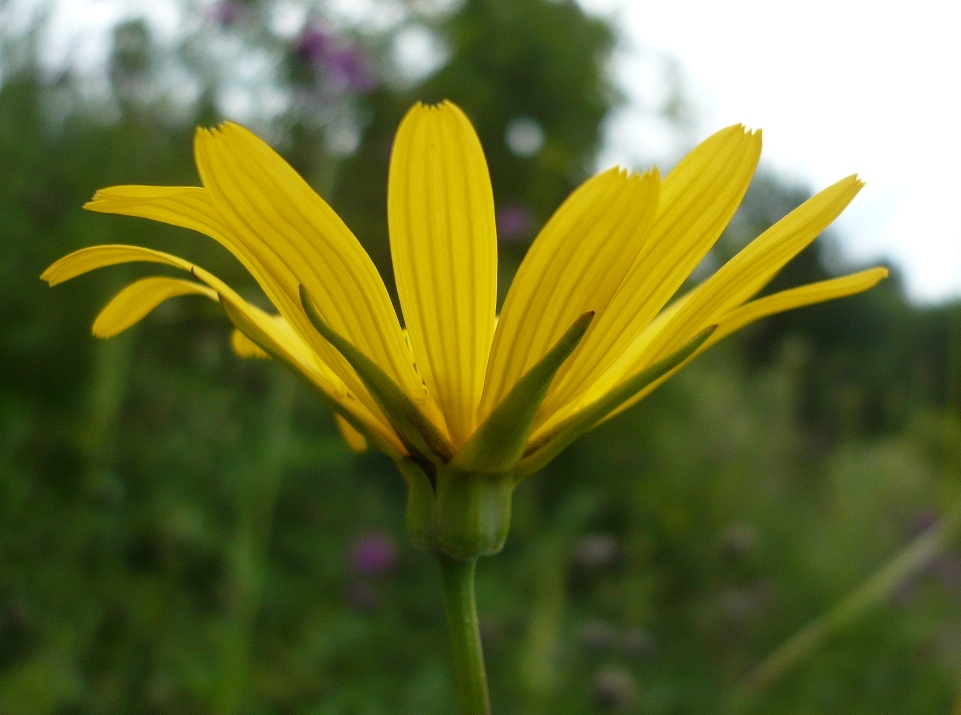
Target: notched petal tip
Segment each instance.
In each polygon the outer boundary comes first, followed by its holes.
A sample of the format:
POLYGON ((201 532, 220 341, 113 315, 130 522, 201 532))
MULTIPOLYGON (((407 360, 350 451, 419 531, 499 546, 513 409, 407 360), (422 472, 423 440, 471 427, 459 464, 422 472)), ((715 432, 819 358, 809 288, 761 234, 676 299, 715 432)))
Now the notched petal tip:
POLYGON ((457 104, 446 98, 436 102, 425 102, 419 100, 412 105, 405 115, 404 120, 411 119, 430 114, 440 114, 444 113, 451 114, 467 119, 466 115, 463 111, 457 104))
POLYGON ((763 137, 763 131, 759 128, 752 128, 743 123, 737 123, 720 130, 705 140, 700 144, 706 144, 710 142, 716 141, 724 143, 731 142, 744 142, 746 146, 751 146, 755 152, 759 153, 761 149, 763 137))
POLYGON ((224 121, 212 127, 197 127, 194 136, 194 141, 195 153, 199 148, 212 143, 226 142, 230 142, 232 139, 252 133, 241 125, 228 121, 224 121))
POLYGON ((749 126, 743 122, 739 122, 719 131, 719 134, 729 132, 733 134, 741 134, 747 137, 751 137, 760 140, 762 137, 762 129, 749 126))
POLYGON ((454 110, 461 111, 459 107, 449 99, 445 98, 436 102, 427 102, 419 100, 412 106, 408 113, 412 111, 435 111, 454 110))
POLYGON ((119 199, 129 199, 131 195, 127 192, 131 189, 142 188, 129 185, 120 185, 116 186, 104 187, 95 191, 90 200, 84 204, 82 209, 98 211, 99 205, 119 199))
POLYGON ((631 182, 639 182, 654 179, 660 182, 661 176, 658 166, 653 166, 644 171, 638 171, 622 165, 616 165, 602 172, 598 176, 606 174, 616 174, 620 180, 631 182))

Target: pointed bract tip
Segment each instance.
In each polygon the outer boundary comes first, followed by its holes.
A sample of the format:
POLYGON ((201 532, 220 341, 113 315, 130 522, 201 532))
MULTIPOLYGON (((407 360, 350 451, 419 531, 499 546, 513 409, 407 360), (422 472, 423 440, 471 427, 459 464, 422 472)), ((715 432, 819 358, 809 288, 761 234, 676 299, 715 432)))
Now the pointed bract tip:
POLYGON ((715 323, 705 327, 697 333, 695 335, 688 343, 698 343, 698 340, 702 342, 705 340, 718 329, 720 323, 715 323))
MULTIPOLYGON (((309 292, 303 284, 299 284, 298 288, 301 305, 310 320, 323 335, 324 329, 329 329, 326 323, 321 317, 309 292)), ((325 335, 325 339, 328 337, 325 335)))
POLYGON ((313 307, 313 302, 311 298, 309 293, 306 288, 303 284, 299 284, 298 287, 299 296, 302 306, 305 310, 313 307))
POLYGON ((591 310, 580 315, 574 322, 569 330, 579 339, 589 328, 595 316, 595 311, 591 310))

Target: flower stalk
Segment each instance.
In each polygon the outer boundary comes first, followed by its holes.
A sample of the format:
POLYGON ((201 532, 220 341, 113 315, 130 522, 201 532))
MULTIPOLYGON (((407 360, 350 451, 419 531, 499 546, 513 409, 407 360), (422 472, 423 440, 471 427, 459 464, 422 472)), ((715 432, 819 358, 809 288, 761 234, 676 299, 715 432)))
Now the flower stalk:
POLYGON ((491 710, 475 598, 475 582, 476 558, 463 561, 439 553, 437 557, 441 572, 445 612, 452 645, 452 653, 462 715, 490 715, 491 710))

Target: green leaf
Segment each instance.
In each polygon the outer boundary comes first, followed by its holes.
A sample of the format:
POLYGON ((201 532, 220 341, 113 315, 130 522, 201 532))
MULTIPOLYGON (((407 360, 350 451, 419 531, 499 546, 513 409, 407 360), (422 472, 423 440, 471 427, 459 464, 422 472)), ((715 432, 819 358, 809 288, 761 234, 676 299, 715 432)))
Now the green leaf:
POLYGON ((649 385, 681 365, 694 354, 716 329, 717 325, 712 325, 702 331, 675 352, 626 380, 610 392, 584 409, 574 414, 540 437, 527 448, 518 466, 520 475, 529 474, 543 467, 574 441, 594 427, 604 418, 649 385))
POLYGON ((557 372, 582 340, 594 316, 593 311, 581 315, 542 359, 526 372, 462 447, 450 465, 457 469, 495 474, 508 472, 520 461, 538 410, 557 372))
POLYGON ((453 457, 453 449, 449 441, 421 411, 409 397, 381 368, 346 339, 328 326, 319 314, 306 288, 301 284, 300 289, 301 302, 308 318, 324 339, 334 346, 353 368, 383 411, 405 445, 413 454, 417 454, 446 463, 453 457))
POLYGON ((401 457, 396 448, 367 427, 365 423, 344 408, 309 378, 281 345, 277 344, 273 339, 221 294, 219 294, 221 304, 228 318, 238 330, 276 361, 284 365, 292 372, 325 404, 333 411, 340 415, 353 427, 368 440, 369 444, 390 457, 397 459, 401 457))

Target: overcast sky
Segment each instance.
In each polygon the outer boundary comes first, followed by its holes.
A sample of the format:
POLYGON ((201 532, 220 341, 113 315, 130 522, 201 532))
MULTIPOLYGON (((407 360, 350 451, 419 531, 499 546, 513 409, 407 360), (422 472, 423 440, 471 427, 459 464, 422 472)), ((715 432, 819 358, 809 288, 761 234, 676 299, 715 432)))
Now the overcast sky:
MULTIPOLYGON (((696 141, 729 124, 741 122, 764 131, 764 163, 789 178, 818 190, 851 173, 859 173, 868 184, 837 223, 846 254, 860 262, 885 257, 902 266, 912 298, 926 302, 961 295, 961 114, 961 52, 957 0, 917 0, 899 4, 858 0, 812 0, 784 3, 767 0, 674 0, 654 3, 641 0, 577 0, 590 11, 615 18, 625 40, 614 71, 630 102, 612 121, 602 162, 641 168, 654 155, 669 163, 696 141), (658 53, 676 58, 694 104, 696 121, 679 146, 641 107, 658 83, 649 57, 658 53)), ((121 9, 148 14, 162 27, 175 17, 170 0, 55 0, 60 21, 107 28, 121 9)), ((377 8, 377 0, 327 0, 334 6, 377 8)), ((87 45, 103 48, 103 40, 87 45)))
MULTIPOLYGON (((886 255, 904 268, 912 297, 927 302, 961 294, 961 104, 961 47, 958 3, 945 0, 913 0, 909 3, 866 2, 861 0, 809 0, 785 3, 757 0, 642 2, 638 0, 580 0, 587 9, 616 17, 629 43, 617 64, 617 77, 629 96, 642 97, 645 90, 644 51, 661 50, 679 60, 699 112, 695 135, 699 138, 736 121, 764 129, 764 162, 816 190, 857 171, 868 184, 838 223, 847 253, 861 261, 886 255)), ((649 152, 653 130, 646 133, 644 117, 630 107, 614 120, 604 158, 614 162, 649 152)))

